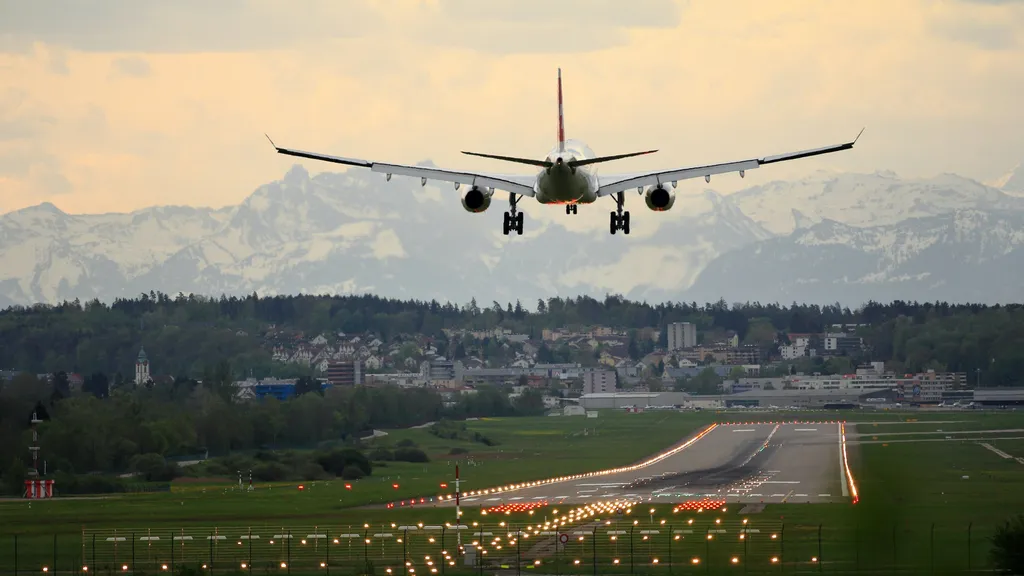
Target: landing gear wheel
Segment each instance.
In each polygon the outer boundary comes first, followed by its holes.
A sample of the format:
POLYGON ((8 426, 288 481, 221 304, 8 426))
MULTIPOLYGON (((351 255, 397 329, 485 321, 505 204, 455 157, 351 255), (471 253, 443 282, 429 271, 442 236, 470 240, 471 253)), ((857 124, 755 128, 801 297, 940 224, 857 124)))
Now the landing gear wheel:
POLYGON ((573 204, 572 207, 572 214, 577 214, 578 212, 578 206, 577 204, 573 204))
POLYGON ((503 235, 509 235, 511 230, 511 216, 508 212, 504 213, 503 230, 503 235))
POLYGON ((621 228, 624 234, 628 235, 630 232, 630 213, 627 211, 623 213, 621 220, 621 228))
POLYGON ((615 234, 618 228, 618 218, 616 212, 610 212, 610 232, 613 236, 615 234))
POLYGON ((572 206, 568 204, 565 206, 565 210, 566 214, 570 214, 572 206))
POLYGON ((524 213, 517 213, 516 204, 518 196, 514 194, 510 194, 510 207, 509 211, 504 213, 503 230, 503 234, 507 236, 514 230, 519 235, 523 234, 524 213))
POLYGON ((515 229, 518 235, 523 235, 524 217, 524 213, 519 213, 515 219, 515 229))

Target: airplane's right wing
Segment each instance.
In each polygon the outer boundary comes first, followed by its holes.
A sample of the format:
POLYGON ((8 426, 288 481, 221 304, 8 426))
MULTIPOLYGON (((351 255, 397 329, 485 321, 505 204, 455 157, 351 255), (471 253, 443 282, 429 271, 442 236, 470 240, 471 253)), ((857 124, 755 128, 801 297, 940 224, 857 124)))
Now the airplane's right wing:
POLYGON ((745 171, 757 168, 762 165, 797 159, 851 149, 860 137, 860 133, 853 141, 835 145, 795 152, 732 162, 635 174, 610 175, 600 177, 602 183, 597 193, 599 197, 618 193, 633 188, 640 189, 647 186, 655 186, 680 180, 703 177, 709 180, 711 175, 738 172, 742 175, 745 171))
POLYGON ((384 163, 317 153, 279 147, 271 141, 277 152, 281 154, 352 166, 364 167, 389 176, 395 174, 420 178, 424 185, 428 179, 454 183, 457 187, 461 184, 499 189, 513 194, 532 197, 536 195, 533 185, 536 176, 494 174, 457 171, 426 167, 384 163))

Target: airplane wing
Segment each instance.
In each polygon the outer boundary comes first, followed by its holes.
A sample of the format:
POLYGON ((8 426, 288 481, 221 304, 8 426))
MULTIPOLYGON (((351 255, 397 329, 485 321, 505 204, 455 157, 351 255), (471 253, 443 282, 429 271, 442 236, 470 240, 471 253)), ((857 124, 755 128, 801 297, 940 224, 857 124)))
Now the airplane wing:
POLYGON ((535 197, 535 191, 533 185, 537 177, 526 175, 511 175, 455 171, 436 168, 384 163, 366 160, 321 154, 279 147, 267 136, 278 153, 298 157, 352 166, 364 167, 376 172, 392 175, 419 177, 424 185, 428 179, 454 183, 457 187, 462 184, 499 189, 522 196, 535 197))
POLYGON ((597 193, 599 197, 618 193, 633 188, 640 188, 700 177, 709 179, 711 175, 735 172, 742 174, 749 170, 768 164, 825 154, 854 148, 853 147, 863 132, 863 128, 854 140, 846 143, 796 152, 725 163, 635 174, 609 175, 600 177, 601 184, 597 193))

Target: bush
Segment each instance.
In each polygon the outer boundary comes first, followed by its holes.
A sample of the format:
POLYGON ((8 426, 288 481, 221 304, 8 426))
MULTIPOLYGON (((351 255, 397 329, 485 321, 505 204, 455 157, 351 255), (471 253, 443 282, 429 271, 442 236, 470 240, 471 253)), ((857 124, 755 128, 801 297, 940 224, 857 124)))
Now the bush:
POLYGON ((998 529, 992 538, 993 547, 991 553, 993 563, 998 570, 1004 573, 1015 574, 1024 574, 1024 515, 1019 515, 1008 521, 998 529))
POLYGON ((397 443, 397 447, 401 448, 416 447, 416 443, 410 439, 402 439, 397 443))
POLYGON ((344 448, 346 449, 334 450, 320 455, 317 460, 324 470, 336 476, 340 476, 345 468, 352 466, 358 466, 366 477, 372 473, 372 467, 368 458, 358 450, 350 448, 344 448))
POLYGON ((449 454, 452 455, 457 455, 466 454, 470 451, 468 449, 460 447, 455 447, 450 450, 449 454))
POLYGON ((416 463, 422 463, 429 462, 429 459, 427 455, 423 450, 416 448, 399 448, 394 451, 394 460, 398 461, 416 463))
POLYGON ((374 450, 369 456, 370 460, 377 462, 388 461, 393 460, 394 456, 392 452, 385 448, 381 447, 374 450))
POLYGON ((354 465, 346 467, 343 471, 341 475, 342 479, 347 480, 358 480, 366 476, 363 471, 360 467, 354 465))
POLYGON ((312 461, 308 461, 299 466, 299 474, 302 479, 308 481, 327 478, 329 476, 323 468, 317 463, 312 461))
POLYGON ((253 479, 261 481, 267 481, 271 482, 285 480, 288 475, 288 469, 282 464, 275 462, 270 462, 257 465, 252 469, 253 479))
POLYGON ((181 472, 176 463, 166 461, 162 455, 154 453, 136 455, 132 458, 131 465, 132 470, 137 473, 142 480, 149 482, 167 482, 179 476, 181 472))

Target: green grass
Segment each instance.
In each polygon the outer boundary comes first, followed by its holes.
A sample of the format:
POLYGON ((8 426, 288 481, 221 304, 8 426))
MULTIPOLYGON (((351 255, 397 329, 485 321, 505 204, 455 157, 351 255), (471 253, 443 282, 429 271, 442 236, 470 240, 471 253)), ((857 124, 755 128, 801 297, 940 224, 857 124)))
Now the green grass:
MULTIPOLYGON (((386 509, 362 507, 406 496, 435 493, 453 474, 452 447, 467 448, 476 466, 461 459, 465 490, 629 464, 667 447, 709 422, 829 419, 884 422, 917 419, 916 424, 859 424, 861 433, 1024 428, 1024 415, 971 413, 758 414, 649 412, 640 414, 604 413, 597 419, 573 418, 497 419, 468 422, 469 429, 499 442, 496 446, 435 438, 425 430, 393 431, 383 442, 390 444, 409 438, 432 455, 430 464, 390 464, 346 490, 342 481, 307 483, 301 492, 294 483, 260 487, 253 493, 225 490, 225 484, 177 485, 171 494, 122 495, 106 499, 0 503, 0 572, 11 571, 13 534, 19 532, 19 565, 34 570, 53 563, 53 534, 57 534, 57 566, 66 571, 92 561, 92 534, 97 534, 97 562, 117 569, 109 538, 113 531, 155 529, 163 535, 160 544, 147 545, 139 570, 157 571, 169 558, 170 531, 194 536, 194 540, 177 542, 176 561, 209 562, 209 534, 226 530, 232 540, 215 541, 213 560, 220 571, 249 563, 248 540, 240 547, 234 538, 248 530, 298 534, 288 547, 253 541, 256 570, 280 574, 279 562, 288 560, 295 571, 317 572, 328 551, 319 543, 297 544, 301 536, 322 531, 331 534, 374 532, 387 532, 391 523, 443 524, 453 518, 452 510, 426 507, 386 509), (959 420, 954 424, 932 424, 929 420, 959 420)), ((726 573, 779 571, 770 558, 781 557, 787 572, 909 571, 951 573, 987 566, 988 536, 1010 515, 1024 508, 1024 465, 1000 457, 971 441, 850 445, 850 457, 861 498, 859 504, 769 505, 763 512, 740 517, 735 504, 724 513, 682 514, 665 505, 655 506, 653 525, 645 507, 627 516, 611 516, 614 529, 652 530, 660 531, 644 540, 635 532, 632 557, 622 535, 613 542, 604 527, 556 555, 522 546, 520 561, 541 559, 543 573, 570 573, 579 559, 582 573, 591 573, 595 552, 601 573, 628 572, 631 558, 636 573, 668 573, 668 556, 672 555, 675 573, 687 572, 726 573), (758 529, 745 543, 737 538, 742 518, 758 529), (727 533, 705 542, 707 528, 724 525, 727 533)), ((381 575, 389 565, 398 575, 403 551, 396 537, 375 539, 364 549, 361 537, 333 544, 331 565, 341 574, 360 573, 364 552, 381 575)), ((495 523, 530 524, 553 512, 545 507, 534 515, 484 516, 479 508, 465 508, 464 522, 479 522, 495 535, 508 528, 495 523)), ((440 553, 439 535, 415 531, 404 537, 407 556, 417 558, 417 575, 427 573, 424 556, 440 553)), ((1024 441, 992 440, 993 445, 1016 456, 1024 456, 1024 441)), ((117 562, 124 562, 128 548, 119 548, 117 562)), ((506 562, 515 558, 507 544, 506 562)))

